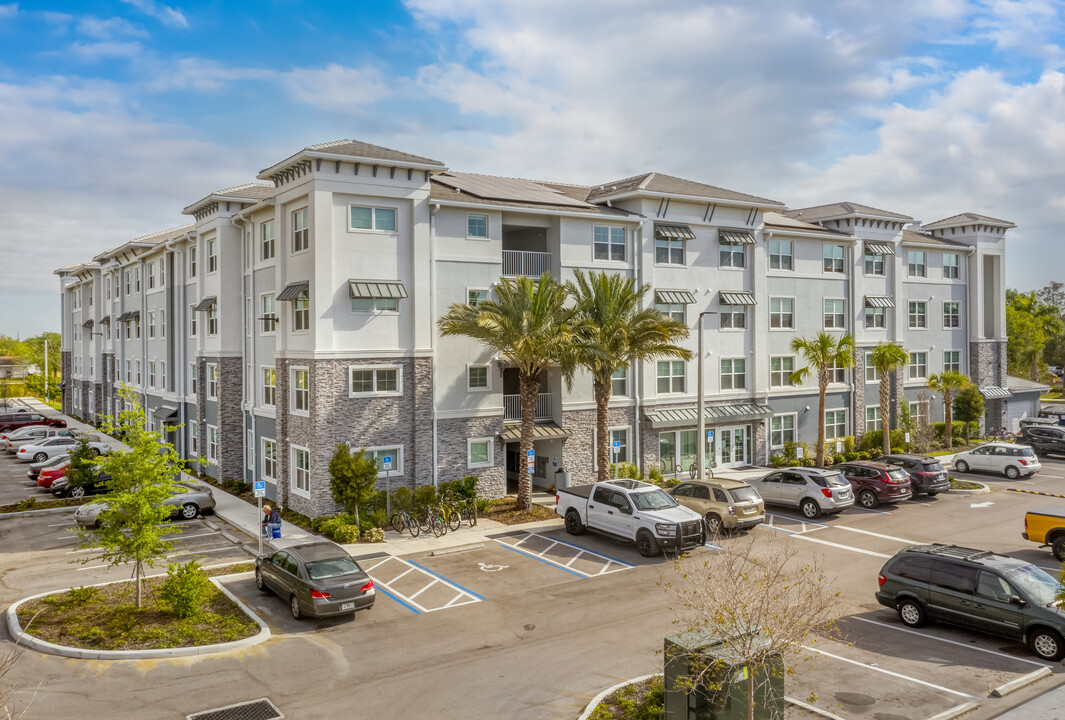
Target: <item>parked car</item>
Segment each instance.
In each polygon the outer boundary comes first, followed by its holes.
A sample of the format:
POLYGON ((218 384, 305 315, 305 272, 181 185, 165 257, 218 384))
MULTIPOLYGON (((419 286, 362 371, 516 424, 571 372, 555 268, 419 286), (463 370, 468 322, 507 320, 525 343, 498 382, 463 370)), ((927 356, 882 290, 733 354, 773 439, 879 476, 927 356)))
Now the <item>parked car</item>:
POLYGON ((69 455, 63 455, 67 459, 64 463, 51 468, 47 468, 40 473, 36 481, 38 486, 45 489, 50 489, 55 481, 61 478, 65 477, 66 473, 69 468, 69 455))
POLYGON ((1049 366, 1048 371, 1057 378, 1061 378, 1063 375, 1063 366, 1049 366))
POLYGON ((854 505, 854 496, 850 484, 839 471, 827 469, 796 467, 791 467, 771 472, 751 485, 767 504, 798 508, 807 519, 817 518, 823 513, 838 513, 854 505))
POLYGON ((31 412, 18 412, 0 415, 0 433, 7 432, 22 427, 32 425, 41 425, 60 428, 66 428, 66 421, 58 418, 48 418, 39 413, 31 412))
POLYGON ((308 616, 320 618, 352 613, 373 607, 376 595, 374 583, 355 560, 339 546, 329 542, 317 541, 287 547, 266 558, 256 558, 256 584, 260 591, 275 593, 288 601, 291 613, 296 620, 308 616))
POLYGON ((26 426, 8 435, 3 445, 4 449, 8 452, 14 454, 21 445, 54 437, 75 437, 75 431, 67 429, 57 429, 46 426, 26 426))
POLYGON ((36 482, 41 471, 63 465, 69 463, 69 455, 63 454, 61 455, 56 455, 40 463, 31 463, 30 468, 27 473, 28 478, 32 481, 36 482))
POLYGON ((1054 454, 1065 455, 1065 427, 1054 424, 1034 423, 1022 423, 1018 435, 1018 441, 1031 446, 1038 455, 1045 455, 1054 454))
POLYGON ((700 480, 684 482, 672 489, 670 493, 678 503, 697 512, 703 516, 707 537, 717 536, 724 531, 732 531, 754 527, 765 520, 764 504, 757 492, 745 482, 723 478, 709 481, 700 480))
POLYGON ((77 498, 106 493, 109 489, 106 483, 111 477, 105 473, 98 473, 94 479, 85 484, 70 488, 69 481, 65 474, 52 482, 50 488, 53 495, 60 498, 72 497, 77 498))
POLYGON ((864 508, 869 509, 877 507, 880 503, 895 503, 912 497, 912 486, 909 474, 904 470, 888 464, 869 461, 851 461, 835 465, 830 469, 839 471, 851 484, 857 503, 864 508))
POLYGON ((948 491, 950 487, 949 478, 940 461, 936 458, 910 454, 894 454, 878 457, 874 461, 880 463, 885 463, 905 470, 909 475, 913 488, 913 494, 924 493, 931 497, 943 492, 948 491))
POLYGON ((971 471, 1001 473, 1011 480, 1022 476, 1029 477, 1041 469, 1041 465, 1032 447, 1013 443, 997 442, 990 442, 968 451, 960 452, 954 456, 953 465, 956 470, 963 473, 971 471))
POLYGON ((1059 561, 1065 562, 1065 505, 1055 505, 1027 511, 1024 520, 1024 531, 1021 536, 1026 540, 1038 543, 1043 547, 1050 546, 1054 557, 1059 561))
MULTIPOLYGON (((213 510, 216 504, 212 489, 206 486, 199 486, 183 482, 173 484, 171 497, 163 503, 171 508, 171 516, 188 520, 194 519, 203 511, 213 510)), ((74 519, 79 526, 98 526, 99 515, 105 509, 105 504, 101 502, 94 502, 79 507, 75 513, 74 519)))
POLYGON ((886 562, 878 577, 879 589, 875 596, 879 603, 896 611, 903 624, 912 627, 920 627, 930 620, 948 623, 1025 642, 1043 660, 1056 661, 1065 656, 1065 613, 1055 601, 1062 588, 1059 581, 1038 567, 1027 562, 990 552, 950 545, 937 544, 907 547, 886 562))
MULTIPOLYGON (((41 462, 57 454, 68 454, 79 443, 79 439, 74 437, 61 436, 44 439, 38 442, 32 442, 20 446, 16 454, 16 458, 23 461, 41 462)), ((97 436, 90 436, 88 444, 94 455, 98 456, 107 451, 107 446, 100 442, 97 436)))

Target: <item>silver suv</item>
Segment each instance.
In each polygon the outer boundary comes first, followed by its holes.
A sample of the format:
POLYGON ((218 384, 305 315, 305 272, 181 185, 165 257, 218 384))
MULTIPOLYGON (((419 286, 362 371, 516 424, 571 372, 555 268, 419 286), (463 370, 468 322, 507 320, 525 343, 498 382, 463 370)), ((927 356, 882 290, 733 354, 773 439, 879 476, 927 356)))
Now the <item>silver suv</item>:
POLYGON ((790 467, 772 472, 751 484, 756 489, 766 504, 779 505, 798 508, 807 519, 817 518, 823 513, 837 513, 854 505, 854 498, 849 481, 839 471, 827 469, 795 467, 790 467))

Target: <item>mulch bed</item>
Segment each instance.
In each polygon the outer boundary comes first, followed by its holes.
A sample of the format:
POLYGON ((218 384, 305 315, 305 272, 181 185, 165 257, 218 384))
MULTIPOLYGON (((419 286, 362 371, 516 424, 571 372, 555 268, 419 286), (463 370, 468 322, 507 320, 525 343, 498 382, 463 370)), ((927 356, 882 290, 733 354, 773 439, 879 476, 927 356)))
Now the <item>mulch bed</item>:
POLYGON ((87 498, 71 498, 40 500, 36 498, 31 498, 15 503, 0 506, 0 513, 11 513, 56 508, 79 506, 93 501, 98 498, 89 497, 87 498))
POLYGON ((515 497, 506 497, 492 501, 487 511, 479 513, 479 517, 498 522, 507 525, 514 525, 552 519, 560 519, 553 508, 535 504, 528 510, 520 510, 515 507, 515 497))

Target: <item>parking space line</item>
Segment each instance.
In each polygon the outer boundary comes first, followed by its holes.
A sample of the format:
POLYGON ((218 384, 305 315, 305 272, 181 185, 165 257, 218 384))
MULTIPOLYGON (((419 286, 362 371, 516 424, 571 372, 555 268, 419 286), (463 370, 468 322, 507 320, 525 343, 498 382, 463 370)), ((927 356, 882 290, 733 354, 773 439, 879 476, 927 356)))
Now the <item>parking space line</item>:
POLYGON ((425 567, 413 561, 404 561, 420 569, 424 572, 429 574, 436 578, 444 584, 461 591, 480 600, 484 600, 484 597, 477 594, 455 583, 425 567))
POLYGON ((529 552, 517 548, 500 540, 494 539, 497 543, 501 544, 504 548, 528 558, 541 562, 574 575, 582 579, 587 579, 589 576, 578 571, 562 565, 562 564, 539 557, 529 552))
POLYGON ((923 680, 898 673, 879 667, 833 654, 823 650, 807 646, 801 646, 806 650, 861 667, 901 679, 906 680, 928 687, 972 700, 981 700, 982 698, 933 684, 923 680))
POLYGON ((365 568, 365 572, 369 573, 369 572, 392 559, 393 559, 393 556, 386 556, 379 562, 368 568, 365 568))
POLYGON ((544 536, 534 533, 528 533, 525 537, 512 544, 497 538, 493 538, 496 542, 515 551, 585 578, 595 577, 634 568, 637 566, 626 562, 582 547, 578 545, 561 540, 544 536), (593 575, 570 567, 572 563, 586 555, 606 561, 600 571, 593 575), (572 548, 578 551, 577 555, 564 564, 543 556, 557 545, 561 545, 572 548), (537 552, 519 547, 523 542, 535 537, 550 543, 544 550, 537 552), (622 567, 610 569, 613 564, 622 567))
POLYGON ((375 588, 394 601, 402 605, 416 614, 422 614, 422 612, 395 595, 387 589, 385 587, 382 583, 375 581, 375 588))
POLYGON ((843 530, 895 541, 906 544, 925 544, 918 541, 904 539, 888 535, 842 525, 834 526, 841 530, 843 530))
POLYGON ((550 539, 557 543, 571 547, 582 551, 582 552, 604 558, 618 564, 622 565, 627 568, 632 568, 636 567, 635 565, 597 551, 593 551, 571 542, 559 539, 551 538, 547 538, 544 536, 538 536, 546 539, 550 539))
POLYGON ((426 585, 421 589, 412 595, 408 596, 410 600, 413 600, 430 588, 437 584, 440 580, 434 580, 426 585))
POLYGON ((859 510, 861 511, 879 514, 890 514, 885 511, 875 510, 868 508, 861 507, 857 505, 853 505, 851 509, 859 510))
MULTIPOLYGON (((166 559, 171 559, 186 556, 226 551, 236 549, 235 545, 229 545, 225 547, 183 551, 174 552, 165 556, 166 559)), ((130 564, 134 561, 128 561, 120 563, 103 565, 85 566, 75 570, 80 571, 121 566, 130 564)))
POLYGON ((979 647, 969 644, 930 635, 907 628, 899 627, 885 623, 862 617, 853 616, 850 618, 882 627, 915 635, 921 637, 986 653, 1042 667, 1053 667, 1053 665, 1020 657, 997 651, 979 647))
POLYGON ((885 554, 850 546, 810 537, 805 534, 771 526, 766 526, 770 529, 786 532, 799 539, 815 543, 863 554, 887 559, 893 556, 885 554))
POLYGON ((374 583, 378 587, 390 597, 418 614, 426 613, 483 601, 483 597, 416 563, 394 556, 387 556, 381 561, 365 571, 370 576, 374 583), (418 603, 413 599, 430 588, 439 584, 446 586, 456 592, 456 596, 440 607, 428 608, 418 603), (393 582, 415 570, 431 577, 431 581, 412 595, 408 596, 390 586, 393 582), (409 568, 387 583, 369 573, 389 561, 396 561, 409 568))

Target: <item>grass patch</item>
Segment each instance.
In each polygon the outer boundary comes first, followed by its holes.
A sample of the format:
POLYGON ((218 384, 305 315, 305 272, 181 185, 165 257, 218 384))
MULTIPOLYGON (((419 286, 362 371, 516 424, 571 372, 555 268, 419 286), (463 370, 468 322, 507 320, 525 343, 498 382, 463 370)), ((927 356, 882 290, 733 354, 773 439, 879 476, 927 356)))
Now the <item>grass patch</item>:
POLYGON ((983 488, 984 486, 980 484, 972 482, 950 478, 950 489, 967 490, 978 490, 983 488))
POLYGON ((515 507, 515 497, 510 496, 503 498, 492 500, 491 504, 485 512, 479 514, 479 517, 508 525, 514 525, 552 519, 559 519, 553 508, 540 505, 534 503, 529 510, 520 510, 515 507))
MULTIPOLYGON (((18 613, 19 620, 25 631, 43 640, 64 646, 100 650, 135 650, 199 646, 238 640, 256 635, 261 629, 239 607, 215 586, 211 586, 213 593, 199 615, 184 620, 176 618, 168 607, 159 602, 158 592, 165 576, 143 580, 144 601, 142 609, 135 608, 135 586, 131 581, 91 588, 77 588, 32 600, 20 606, 18 613)), ((218 569, 220 574, 236 572, 232 567, 218 569)))
POLYGON ((622 687, 607 696, 591 713, 590 720, 658 720, 664 712, 664 682, 662 676, 656 676, 639 682, 622 687))
POLYGON ((34 510, 68 507, 76 507, 93 501, 99 498, 94 497, 80 498, 70 498, 39 500, 35 497, 30 497, 15 503, 0 506, 0 513, 13 513, 34 510))

